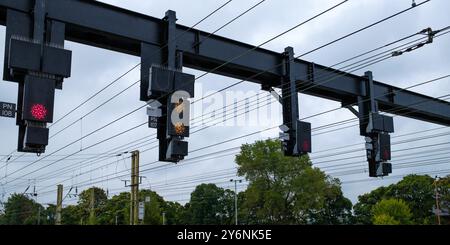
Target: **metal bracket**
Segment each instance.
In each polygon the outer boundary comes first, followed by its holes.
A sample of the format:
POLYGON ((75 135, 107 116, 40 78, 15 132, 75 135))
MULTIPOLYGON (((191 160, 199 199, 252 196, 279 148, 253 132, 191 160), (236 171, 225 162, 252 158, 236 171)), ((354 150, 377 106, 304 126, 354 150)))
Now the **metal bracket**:
POLYGON ((126 183, 131 181, 129 180, 122 180, 120 181, 124 182, 124 187, 129 187, 138 186, 142 184, 142 182, 143 176, 139 176, 139 183, 133 184, 129 184, 129 185, 126 183))
POLYGON ((350 105, 342 105, 342 107, 346 108, 351 112, 352 112, 358 119, 360 115, 359 112, 350 105))
POLYGON ((270 88, 269 91, 272 96, 281 104, 283 103, 282 98, 273 88, 270 88))

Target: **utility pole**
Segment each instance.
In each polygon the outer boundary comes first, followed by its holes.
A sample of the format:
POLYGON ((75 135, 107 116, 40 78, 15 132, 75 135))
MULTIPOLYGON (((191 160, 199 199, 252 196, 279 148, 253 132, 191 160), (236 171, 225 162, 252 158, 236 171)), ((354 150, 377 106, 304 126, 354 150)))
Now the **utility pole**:
POLYGON ((139 208, 138 204, 139 182, 139 151, 135 150, 137 151, 130 152, 132 153, 131 180, 131 192, 130 219, 130 225, 137 225, 138 223, 138 208, 139 208))
POLYGON ((441 225, 440 216, 440 212, 439 199, 439 195, 437 186, 438 178, 439 177, 435 176, 435 179, 433 183, 435 187, 435 197, 436 207, 436 211, 435 209, 438 225, 441 225))
POLYGON ((57 184, 57 198, 56 215, 56 225, 61 225, 61 219, 62 203, 63 189, 63 185, 59 184, 58 186, 57 184))
POLYGON ((235 225, 238 225, 238 215, 237 198, 237 182, 241 183, 242 181, 243 180, 238 180, 230 179, 230 182, 234 182, 235 186, 235 190, 234 194, 235 198, 235 225))

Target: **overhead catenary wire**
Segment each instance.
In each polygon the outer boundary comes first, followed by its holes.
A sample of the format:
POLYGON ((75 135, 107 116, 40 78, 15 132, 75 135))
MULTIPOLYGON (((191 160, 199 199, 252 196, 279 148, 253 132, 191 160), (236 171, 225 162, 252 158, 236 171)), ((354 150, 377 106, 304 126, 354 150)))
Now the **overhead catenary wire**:
MULTIPOLYGON (((149 163, 152 164, 155 163, 155 162, 149 163)), ((143 171, 147 171, 147 170, 143 170, 143 171)), ((144 165, 147 165, 147 164, 144 164, 144 165)), ((186 160, 187 161, 187 160, 186 160)), ((157 161, 156 162, 157 162, 157 161)), ((164 165, 163 165, 164 166, 164 165)))
MULTIPOLYGON (((325 46, 316 48, 296 57, 295 56, 292 60, 290 59, 287 61, 292 61, 306 54, 307 53, 308 54, 319 50, 325 47, 330 45, 331 43, 335 43, 339 41, 343 40, 351 36, 368 29, 372 27, 388 20, 408 11, 412 9, 414 9, 410 7, 380 20, 362 28, 361 28, 356 31, 352 32, 341 37, 330 42, 329 41, 330 44, 325 46)), ((216 92, 203 97, 196 101, 199 101, 211 96, 216 93, 226 90, 230 88, 238 85, 242 83, 265 73, 265 72, 272 71, 283 65, 283 62, 280 63, 272 67, 270 67, 247 78, 239 81, 223 88, 217 91, 216 92)), ((427 0, 423 2, 422 2, 415 7, 417 7, 430 1, 431 0, 427 0)))
MULTIPOLYGON (((77 106, 65 114, 51 125, 50 127, 53 126, 66 117, 91 100, 99 94, 128 74, 135 69, 140 66, 141 63, 138 63, 119 76, 102 88, 89 97, 77 106)), ((224 7, 233 1, 234 0, 228 0, 228 1, 218 7, 203 18, 190 27, 186 30, 171 40, 168 40, 172 42, 174 41, 181 37, 201 23, 210 17, 224 7)), ((167 47, 168 44, 166 44, 161 47, 155 52, 151 56, 155 55, 156 54, 160 51, 167 47)))
MULTIPOLYGON (((153 169, 142 170, 145 171, 152 170, 156 168, 151 168, 153 169)), ((189 162, 188 163, 192 160, 190 159, 189 159, 185 161, 189 162)), ((148 164, 144 164, 143 166, 147 165, 148 164)), ((191 159, 194 160, 196 159, 191 159)), ((121 177, 123 176, 118 176, 121 177)), ((238 146, 237 148, 239 148, 238 146)), ((164 165, 163 164, 163 166, 164 166, 164 165)), ((183 164, 183 166, 184 166, 184 165, 183 164)), ((173 167, 173 166, 172 165, 172 167, 173 167)))
MULTIPOLYGON (((415 156, 418 157, 423 157, 422 155, 423 153, 421 152, 417 152, 419 153, 410 153, 403 155, 394 156, 395 159, 398 160, 406 160, 404 159, 399 157, 408 156, 421 154, 421 156, 415 156)), ((222 153, 224 153, 231 150, 237 150, 241 148, 239 147, 233 147, 231 148, 222 150, 214 153, 209 153, 212 155, 222 153)), ((409 142, 414 142, 421 139, 420 137, 418 138, 409 139, 408 138, 409 142)), ((321 169, 327 169, 327 170, 331 167, 335 167, 333 166, 324 166, 326 167, 321 167, 321 169)), ((223 155, 225 156, 232 155, 237 153, 239 152, 233 152, 230 154, 223 155)), ((439 149, 439 151, 447 150, 449 149, 445 148, 443 149, 439 149)), ((336 164, 340 166, 345 165, 349 165, 347 164, 336 164)), ((317 163, 313 163, 314 166, 317 166, 317 164, 321 164, 316 162, 317 163)), ((433 152, 439 152, 437 151, 430 151, 433 152)), ((214 159, 214 157, 211 157, 211 159, 214 159)), ((355 163, 351 163, 349 164, 353 164, 355 163)), ((202 159, 205 160, 207 159, 202 159)), ((359 163, 361 162, 356 162, 359 163)), ((361 157, 363 157, 362 155, 361 157)))
MULTIPOLYGON (((75 107, 65 114, 60 118, 50 125, 49 128, 55 125, 59 122, 78 109, 94 98, 101 93, 131 72, 132 71, 138 67, 139 67, 141 63, 138 63, 116 78, 112 80, 112 81, 102 88, 80 103, 79 105, 75 107)), ((224 7, 233 1, 234 0, 228 0, 228 1, 221 5, 210 13, 183 32, 170 41, 174 41, 184 35, 198 25, 210 17, 224 7)), ((168 44, 163 45, 165 46, 160 47, 160 49, 156 52, 151 55, 152 56, 156 54, 161 50, 165 48, 168 44)), ((10 155, 17 151, 17 149, 13 150, 9 155, 10 155)), ((23 154, 16 158, 15 160, 25 155, 25 153, 23 153, 23 154)))
MULTIPOLYGON (((80 138, 80 139, 71 143, 71 144, 75 143, 92 134, 104 128, 121 119, 129 115, 146 106, 146 105, 139 107, 136 109, 131 111, 131 112, 124 115, 113 121, 112 122, 105 125, 80 138)), ((66 147, 61 148, 56 151, 57 152, 67 147, 69 145, 66 145, 66 147)), ((26 166, 29 166, 35 163, 40 160, 38 160, 34 162, 26 166)), ((331 8, 323 12, 327 12, 334 8, 334 7, 331 8)), ((344 2, 348 1, 347 0, 337 5, 335 5, 336 7, 343 3, 344 2)), ((25 168, 22 168, 16 171, 21 171, 21 170, 25 168)), ((316 17, 320 16, 320 14, 318 15, 316 15, 316 17)), ((231 61, 228 61, 224 63, 228 63, 231 61)), ((296 28, 294 28, 289 29, 292 30, 296 28)), ((286 31, 283 35, 287 33, 286 31)), ((218 68, 214 68, 212 70, 216 69, 218 68)), ((304 22, 302 23, 306 23, 308 22, 304 22)), ((300 26, 299 24, 297 27, 300 26)), ((273 39, 274 38, 270 39, 273 40, 273 39)), ((196 79, 198 79, 197 77, 196 79)), ((55 153, 54 151, 53 153, 55 153)), ((48 156, 47 154, 46 156, 48 156)))
MULTIPOLYGON (((82 116, 80 119, 74 121, 56 133, 49 137, 51 138, 57 135, 63 131, 64 131, 72 126, 84 117, 85 117, 98 109, 115 98, 129 89, 141 81, 140 79, 135 82, 126 88, 122 90, 118 93, 90 111, 82 116)), ((226 26, 232 23, 245 14, 249 12, 266 0, 263 0, 258 3, 254 5, 253 6, 242 13, 228 22, 220 28, 215 31, 214 33, 220 30, 226 26)), ((200 23, 207 18, 205 17, 200 21, 198 22, 193 26, 186 30, 178 36, 168 42, 173 42, 200 23)), ((232 1, 233 0, 229 0, 229 1, 222 5, 217 9, 215 11, 223 7, 232 1)), ((164 46, 158 49, 158 52, 162 50, 169 45, 165 44, 164 46)), ((130 69, 132 70, 138 67, 141 63, 140 63, 130 69)), ((204 40, 207 40, 212 34, 208 35, 204 40)), ((150 57, 157 53, 156 51, 154 54, 150 55, 150 57)), ((209 14, 208 17, 210 16, 209 14)))
POLYGON ((367 26, 361 28, 348 34, 338 38, 332 41, 315 48, 307 52, 303 53, 295 58, 299 58, 305 56, 323 48, 329 46, 333 44, 349 37, 363 31, 395 17, 404 13, 412 9, 422 5, 430 1, 431 0, 425 0, 415 5, 401 11, 382 19, 367 26))
POLYGON ((184 179, 179 179, 178 177, 172 185, 178 186, 172 188, 166 184, 157 185, 153 185, 151 186, 157 187, 161 186, 161 188, 155 188, 152 190, 164 190, 179 189, 183 189, 195 187, 197 185, 191 186, 180 186, 176 185, 177 181, 179 184, 183 184, 185 185, 191 183, 195 183, 200 184, 199 182, 203 183, 210 180, 215 179, 219 179, 228 176, 231 169, 222 169, 212 172, 214 173, 202 175, 204 174, 198 175, 194 175, 198 177, 203 177, 199 179, 191 178, 195 176, 187 176, 190 178, 184 179), (222 173, 217 173, 220 172, 222 173))
MULTIPOLYGON (((385 177, 381 179, 367 179, 353 180, 343 181, 342 184, 352 184, 366 182, 373 182, 377 181, 381 182, 382 181, 391 179, 402 178, 411 174, 401 174, 399 175, 394 175, 385 177)), ((414 174, 429 174, 427 175, 435 174, 446 173, 446 174, 450 173, 450 169, 440 169, 442 170, 430 171, 425 171, 413 173, 414 174)))
MULTIPOLYGON (((144 144, 145 145, 153 143, 157 142, 156 141, 152 141, 152 142, 144 144)), ((99 160, 102 160, 102 158, 105 159, 103 158, 108 158, 111 156, 106 156, 104 157, 103 157, 99 160)), ((77 166, 74 166, 74 168, 77 168, 77 166)), ((148 138, 146 137, 148 136, 144 137, 142 138, 148 138)), ((70 169, 67 171, 72 171, 70 169)), ((133 146, 129 146, 127 147, 131 147, 133 146)), ((89 163, 88 161, 87 163, 89 163)), ((56 172, 55 174, 57 174, 56 172)))
MULTIPOLYGON (((218 66, 210 70, 195 78, 196 81, 201 78, 215 71, 228 64, 237 59, 242 57, 272 41, 282 36, 315 19, 326 13, 327 13, 343 4, 347 2, 349 0, 345 0, 329 8, 298 24, 279 34, 278 34, 271 38, 252 48, 251 48, 244 52, 230 59, 218 66)), ((236 85, 231 85, 226 87, 220 90, 203 97, 198 100, 193 101, 192 104, 193 104, 217 93, 218 92, 225 90, 236 85)), ((250 78, 246 78, 248 79, 241 81, 241 82, 245 81, 250 78)))

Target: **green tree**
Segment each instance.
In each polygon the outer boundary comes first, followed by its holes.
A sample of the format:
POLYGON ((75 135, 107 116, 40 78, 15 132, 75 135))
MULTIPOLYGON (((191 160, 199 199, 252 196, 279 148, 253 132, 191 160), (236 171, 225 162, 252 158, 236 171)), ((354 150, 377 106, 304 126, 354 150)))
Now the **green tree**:
POLYGON ((284 156, 280 140, 257 141, 253 144, 246 144, 241 147, 241 152, 237 155, 235 160, 238 165, 238 176, 244 176, 249 182, 245 195, 242 213, 246 213, 246 217, 242 218, 249 224, 296 224, 319 223, 335 223, 345 219, 342 215, 347 216, 350 207, 347 199, 341 198, 340 185, 336 181, 327 177, 320 169, 313 168, 308 156, 304 156, 297 158, 284 156), (327 211, 327 205, 336 209, 331 212, 327 211), (333 221, 327 221, 327 217, 335 216, 333 221))
POLYGON ((45 210, 42 205, 38 204, 34 200, 29 198, 23 194, 12 194, 4 204, 4 214, 2 220, 3 223, 13 225, 34 225, 38 223, 38 219, 39 209, 41 210, 40 222, 44 222, 45 220, 43 212, 45 210))
POLYGON ((100 223, 104 224, 116 225, 116 218, 118 225, 129 225, 130 223, 129 217, 130 211, 130 192, 122 192, 119 194, 114 196, 106 201, 104 211, 100 218, 100 223))
POLYGON ((373 210, 373 206, 383 199, 388 189, 388 187, 380 187, 368 193, 366 193, 358 197, 358 202, 353 206, 355 223, 358 224, 372 224, 372 219, 373 215, 372 210, 373 210))
POLYGON ((103 220, 99 217, 104 211, 105 205, 107 201, 107 196, 104 190, 97 187, 93 187, 83 191, 79 195, 78 205, 80 209, 81 217, 84 224, 89 224, 93 225, 98 224, 103 220), (92 191, 94 191, 94 203, 92 203, 92 191), (93 213, 91 211, 93 207, 93 213))
POLYGON ((145 208, 144 219, 143 223, 149 225, 161 225, 162 223, 162 213, 163 211, 162 206, 163 208, 165 202, 164 199, 155 192, 150 190, 145 190, 145 189, 140 191, 139 196, 140 194, 140 201, 145 201, 145 199, 149 197, 151 202, 145 203, 145 208))
POLYGON ((411 209, 413 216, 413 221, 418 224, 429 224, 431 219, 433 221, 433 215, 431 212, 432 208, 435 203, 434 194, 434 188, 433 183, 434 179, 427 175, 407 175, 402 180, 395 184, 390 186, 390 187, 385 195, 386 198, 394 198, 404 200, 411 209))
POLYGON ((369 193, 364 194, 358 197, 358 202, 354 206, 354 213, 356 222, 362 224, 372 224, 373 220, 373 216, 372 210, 375 204, 384 199, 401 199, 410 207, 412 215, 412 221, 416 224, 431 224, 435 223, 435 218, 432 212, 433 206, 435 205, 434 190, 433 183, 434 179, 427 175, 407 175, 400 182, 385 187, 381 187, 374 190, 369 193))
POLYGON ((393 225, 402 224, 400 225, 412 224, 411 220, 412 216, 411 210, 406 202, 400 199, 385 199, 387 200, 382 200, 376 204, 373 208, 373 223, 377 225, 393 225))
POLYGON ((378 225, 400 225, 400 222, 396 220, 391 216, 386 214, 380 214, 373 217, 373 224, 378 225))
POLYGON ((187 224, 186 222, 185 224, 183 217, 185 213, 185 209, 182 205, 177 202, 174 202, 166 201, 163 207, 163 209, 165 213, 165 217, 166 217, 165 221, 167 225, 187 224))
POLYGON ((47 208, 45 210, 44 217, 46 220, 46 224, 53 225, 55 224, 56 220, 55 221, 56 209, 56 205, 52 204, 49 204, 47 208))
POLYGON ((214 184, 202 184, 197 186, 191 194, 191 198, 186 212, 188 212, 186 223, 191 224, 232 224, 234 208, 233 204, 234 196, 234 192, 218 187, 214 184))
POLYGON ((341 224, 353 224, 352 205, 350 200, 344 197, 343 193, 341 189, 341 184, 339 180, 335 178, 328 177, 327 180, 328 185, 325 192, 325 198, 323 207, 317 210, 310 215, 313 217, 314 223, 321 224, 328 224, 332 225, 341 224))
POLYGON ((68 206, 63 208, 61 212, 61 223, 65 225, 79 225, 81 220, 81 215, 82 213, 79 206, 75 205, 70 205, 68 206))
MULTIPOLYGON (((448 176, 441 178, 436 181, 436 185, 437 191, 439 195, 439 204, 441 212, 445 214, 449 214, 450 212, 450 175, 446 175, 448 176)), ((441 223, 442 224, 450 225, 450 217, 449 215, 445 215, 440 217, 441 223)), ((431 221, 437 223, 436 218, 437 217, 430 217, 431 221)), ((435 216, 435 214, 432 215, 435 216)))

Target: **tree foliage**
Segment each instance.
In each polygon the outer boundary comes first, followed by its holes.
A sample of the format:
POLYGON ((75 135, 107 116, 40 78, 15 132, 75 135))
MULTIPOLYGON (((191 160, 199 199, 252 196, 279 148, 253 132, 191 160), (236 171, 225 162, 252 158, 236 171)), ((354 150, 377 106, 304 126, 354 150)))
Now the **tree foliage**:
POLYGON ((87 224, 94 225, 99 224, 103 224, 102 219, 99 219, 100 214, 104 212, 105 209, 105 205, 107 201, 107 197, 106 193, 103 189, 96 187, 92 187, 83 191, 79 194, 78 207, 79 205, 81 214, 81 219, 87 224))
POLYGON ((248 223, 255 224, 296 224, 319 223, 340 223, 346 219, 351 209, 350 201, 342 196, 339 182, 328 177, 317 168, 313 168, 308 156, 304 156, 297 158, 284 156, 281 147, 281 142, 277 140, 267 140, 241 146, 241 152, 235 157, 238 165, 238 175, 246 178, 249 182, 243 203, 244 213, 248 217, 243 217, 248 223), (327 209, 332 207, 332 211, 327 209))
POLYGON ((44 224, 46 220, 45 213, 45 208, 41 205, 35 202, 35 201, 24 194, 12 194, 4 204, 4 215, 2 215, 1 222, 5 224, 18 225, 31 225, 39 223, 44 224))
MULTIPOLYGON (((409 175, 404 177, 401 181, 386 187, 381 187, 358 197, 358 202, 354 206, 354 210, 355 220, 360 224, 372 224, 374 221, 373 207, 379 202, 385 199, 398 199, 404 201, 410 209, 412 215, 411 222, 415 224, 433 224, 436 222, 435 215, 432 211, 435 204, 434 184, 433 186, 434 179, 427 175, 409 175)), ((450 184, 448 183, 450 176, 447 176, 439 181, 442 190, 440 196, 447 190, 450 188, 450 184)), ((441 198, 441 205, 445 210, 445 198, 441 198)), ((446 221, 445 217, 443 220, 446 221)))
MULTIPOLYGON (((448 213, 450 201, 450 175, 436 182, 431 176, 408 175, 397 183, 385 187, 381 187, 358 197, 358 202, 352 207, 350 200, 344 197, 340 181, 327 175, 318 168, 314 168, 308 156, 296 157, 285 157, 281 148, 281 142, 277 140, 266 140, 242 145, 240 152, 235 158, 238 168, 237 174, 248 182, 246 189, 236 194, 237 200, 239 224, 379 224, 388 225, 411 224, 436 224, 436 218, 433 212, 436 201, 435 191, 439 193, 439 205, 442 213, 448 213)), ((167 225, 180 224, 235 224, 235 193, 231 190, 209 183, 203 183, 195 187, 188 202, 183 204, 165 200, 154 191, 143 189, 139 190, 139 202, 144 202, 145 209, 144 218, 140 223, 146 225, 163 225, 163 214, 167 225)), ((123 192, 109 198, 104 190, 93 186, 79 194, 77 204, 65 206, 62 210, 62 224, 70 225, 89 224, 112 225, 130 225, 130 192, 123 192)), ((4 209, 0 213, 0 224, 55 224, 56 205, 49 205, 45 208, 26 195, 12 194, 4 204, 4 209)), ((441 223, 450 224, 449 216, 441 216, 441 223)))
POLYGON ((150 197, 150 202, 148 202, 144 203, 145 206, 145 210, 143 224, 152 225, 160 225, 163 223, 162 216, 164 199, 155 192, 154 191, 146 190, 141 190, 139 195, 141 201, 145 201, 146 197, 150 197))
POLYGON ((191 194, 191 199, 186 211, 189 215, 186 215, 186 223, 191 224, 232 224, 234 211, 234 192, 218 187, 214 184, 202 184, 197 186, 191 194))
POLYGON ((411 220, 412 216, 411 211, 407 203, 400 199, 386 199, 380 201, 374 205, 373 210, 373 223, 377 225, 399 225, 397 224, 403 225, 412 224, 411 220))

